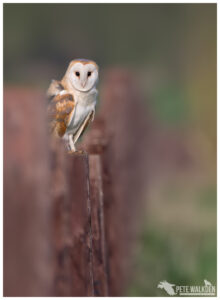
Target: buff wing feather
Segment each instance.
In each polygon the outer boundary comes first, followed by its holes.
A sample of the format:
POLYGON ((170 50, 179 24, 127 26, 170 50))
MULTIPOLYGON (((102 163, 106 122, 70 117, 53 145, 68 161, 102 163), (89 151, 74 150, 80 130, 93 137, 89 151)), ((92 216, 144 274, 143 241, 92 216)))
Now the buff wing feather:
POLYGON ((68 93, 62 94, 59 93, 53 97, 48 106, 48 114, 50 131, 53 135, 61 137, 64 135, 72 117, 74 110, 75 106, 75 102, 73 97, 72 94, 68 93))

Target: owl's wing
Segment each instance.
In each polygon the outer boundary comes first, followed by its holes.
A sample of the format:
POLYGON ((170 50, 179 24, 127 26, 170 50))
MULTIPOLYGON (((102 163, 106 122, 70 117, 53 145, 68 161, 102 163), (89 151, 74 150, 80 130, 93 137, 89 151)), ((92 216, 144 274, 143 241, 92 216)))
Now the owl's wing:
POLYGON ((53 135, 61 137, 64 135, 73 115, 75 107, 75 103, 74 99, 72 95, 68 93, 64 93, 66 94, 59 94, 53 97, 48 106, 48 111, 47 109, 50 126, 50 130, 53 135))
POLYGON ((65 90, 63 85, 62 85, 60 81, 54 80, 52 80, 50 85, 47 91, 47 94, 48 100, 51 100, 62 91, 65 90))

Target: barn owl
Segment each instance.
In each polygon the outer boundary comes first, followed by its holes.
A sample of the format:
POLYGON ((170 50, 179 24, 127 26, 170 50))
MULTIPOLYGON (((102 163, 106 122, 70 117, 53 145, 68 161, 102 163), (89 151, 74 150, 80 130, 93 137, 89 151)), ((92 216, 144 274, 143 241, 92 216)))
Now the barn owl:
POLYGON ((94 118, 97 94, 96 86, 98 81, 98 66, 94 61, 83 59, 76 59, 71 61, 64 76, 61 81, 53 80, 52 81, 47 92, 47 95, 50 101, 48 107, 48 113, 50 124, 50 129, 53 135, 63 138, 67 141, 70 152, 75 152, 76 150, 75 145, 77 141, 89 124, 94 118))

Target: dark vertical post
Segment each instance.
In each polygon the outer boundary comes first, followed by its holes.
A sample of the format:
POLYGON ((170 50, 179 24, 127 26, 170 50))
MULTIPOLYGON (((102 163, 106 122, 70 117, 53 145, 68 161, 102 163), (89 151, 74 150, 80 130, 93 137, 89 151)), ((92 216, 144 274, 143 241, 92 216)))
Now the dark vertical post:
POLYGON ((90 177, 90 193, 91 205, 92 227, 92 231, 93 257, 93 268, 94 284, 94 288, 95 296, 108 296, 108 282, 107 275, 106 256, 105 233, 104 215, 103 196, 103 187, 102 168, 101 159, 100 155, 89 155, 90 177))
POLYGON ((109 296, 116 296, 122 295, 125 287, 132 274, 132 269, 131 260, 135 243, 136 233, 141 215, 145 185, 147 181, 147 152, 149 147, 147 147, 149 132, 150 119, 147 119, 147 113, 144 109, 139 89, 132 75, 128 70, 115 68, 104 73, 100 94, 100 108, 94 122, 91 127, 90 132, 84 137, 83 146, 90 154, 99 154, 102 162, 103 192, 105 223, 107 262, 109 289, 109 296))
MULTIPOLYGON (((85 154, 75 154, 73 155, 61 154, 61 158, 63 155, 66 159, 60 167, 64 174, 64 180, 62 180, 63 187, 61 190, 65 191, 61 198, 58 197, 56 203, 57 207, 56 211, 57 211, 55 220, 56 224, 56 233, 55 231, 57 250, 57 269, 55 283, 56 296, 94 296, 93 282, 92 259, 92 246, 91 223, 91 206, 89 192, 89 175, 88 156, 85 154)), ((58 148, 55 153, 60 151, 58 148)))
POLYGON ((70 227, 72 231, 73 257, 72 269, 73 269, 73 296, 94 296, 93 284, 92 261, 92 246, 91 223, 91 206, 89 190, 89 172, 88 157, 86 153, 82 155, 73 155, 70 159, 72 160, 69 165, 69 177, 68 179, 70 191, 69 198, 71 202, 71 220, 70 227))

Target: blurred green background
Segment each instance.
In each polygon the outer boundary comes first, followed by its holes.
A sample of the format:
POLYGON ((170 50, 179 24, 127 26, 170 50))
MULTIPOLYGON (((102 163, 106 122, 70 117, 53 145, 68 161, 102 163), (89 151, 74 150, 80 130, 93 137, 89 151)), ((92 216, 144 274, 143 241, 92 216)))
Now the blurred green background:
POLYGON ((4 4, 4 85, 36 86, 46 90, 51 78, 61 79, 70 60, 74 58, 93 58, 100 66, 102 79, 102 73, 107 67, 124 66, 132 70, 143 93, 143 97, 152 116, 160 159, 153 156, 152 175, 146 189, 146 212, 136 249, 131 280, 125 294, 129 296, 166 296, 165 290, 156 289, 159 281, 166 280, 177 285, 203 285, 204 278, 216 285, 216 4, 4 4), (184 155, 187 155, 187 163, 182 163, 184 155))

